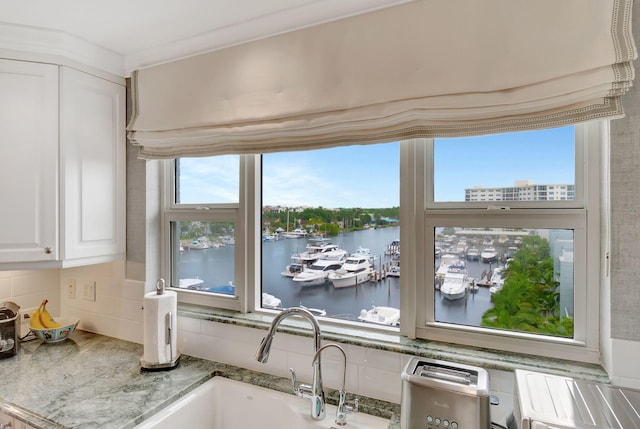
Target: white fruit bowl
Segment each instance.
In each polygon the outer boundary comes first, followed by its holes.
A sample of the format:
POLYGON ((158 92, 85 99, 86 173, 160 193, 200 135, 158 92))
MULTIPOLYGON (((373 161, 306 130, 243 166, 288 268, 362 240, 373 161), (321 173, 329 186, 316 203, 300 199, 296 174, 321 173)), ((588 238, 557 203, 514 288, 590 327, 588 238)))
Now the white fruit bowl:
POLYGON ((31 332, 38 338, 47 343, 54 343, 64 341, 76 328, 79 322, 79 319, 74 317, 58 317, 53 319, 62 326, 59 328, 48 328, 38 329, 30 327, 31 332))

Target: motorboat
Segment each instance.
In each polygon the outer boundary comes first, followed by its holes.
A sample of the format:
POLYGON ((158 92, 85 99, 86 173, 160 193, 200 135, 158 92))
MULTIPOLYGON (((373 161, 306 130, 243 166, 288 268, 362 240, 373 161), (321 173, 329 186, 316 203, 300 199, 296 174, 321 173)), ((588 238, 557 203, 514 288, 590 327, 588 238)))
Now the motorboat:
POLYGON ((448 272, 449 266, 465 266, 464 261, 457 255, 449 253, 442 255, 440 259, 440 264, 436 272, 436 277, 441 279, 445 277, 448 272))
POLYGON ((504 267, 498 267, 493 269, 490 279, 491 285, 489 290, 491 294, 498 292, 503 289, 504 283, 504 277, 503 279, 504 267))
POLYGON ((467 251, 468 247, 466 243, 467 242, 458 242, 455 247, 455 248, 454 252, 458 255, 464 255, 467 251))
POLYGON ((204 282, 204 280, 197 278, 187 278, 183 279, 179 279, 179 283, 178 287, 182 289, 200 290, 201 286, 204 282))
POLYGON ((468 261, 478 261, 480 257, 480 253, 478 248, 472 247, 467 250, 467 252, 466 257, 468 261))
POLYGON ((294 277, 304 271, 305 265, 300 262, 299 260, 295 260, 295 261, 285 267, 285 270, 281 273, 283 276, 290 277, 294 277))
POLYGON ((303 271, 293 276, 293 282, 304 287, 322 285, 328 281, 328 275, 332 272, 342 267, 344 263, 344 259, 320 258, 312 264, 304 268, 303 271))
POLYGON ((319 317, 326 316, 326 314, 327 314, 325 309, 322 309, 307 307, 301 304, 300 303, 299 307, 309 311, 310 312, 315 316, 321 316, 319 317))
POLYGON ((400 266, 399 262, 393 262, 389 267, 386 273, 387 276, 394 277, 400 277, 400 266))
POLYGON ((347 256, 348 252, 344 249, 340 249, 337 245, 333 244, 326 238, 313 238, 308 241, 305 252, 292 256, 293 258, 298 259, 304 266, 309 265, 321 258, 328 259, 340 260, 347 256))
POLYGON ((454 266, 450 266, 448 271, 444 278, 443 282, 440 287, 440 292, 445 299, 452 301, 464 298, 470 285, 468 275, 464 267, 454 266))
POLYGON ((369 310, 362 309, 358 318, 360 321, 372 323, 389 326, 398 326, 400 318, 400 310, 394 307, 374 306, 369 310))
POLYGON ((371 252, 369 248, 365 248, 361 246, 358 246, 357 250, 350 255, 355 256, 363 256, 369 258, 372 264, 375 258, 375 257, 371 252))
POLYGON ((280 234, 286 238, 291 238, 295 239, 300 238, 305 238, 310 234, 303 228, 298 227, 291 231, 281 233, 283 234, 280 234))
POLYGON ((360 256, 349 256, 345 261, 344 265, 339 269, 329 273, 328 278, 332 283, 335 288, 351 287, 369 281, 373 270, 369 261, 368 258, 360 256))
POLYGON ((275 309, 282 309, 281 303, 281 299, 278 298, 273 295, 266 293, 262 292, 262 307, 264 308, 275 309))
POLYGON ((480 257, 481 261, 487 263, 491 262, 495 262, 497 259, 497 254, 498 254, 495 248, 491 246, 484 248, 480 255, 480 257))
POLYGON ((399 256, 400 254, 400 240, 393 240, 388 246, 386 252, 385 250, 385 255, 392 256, 399 256))

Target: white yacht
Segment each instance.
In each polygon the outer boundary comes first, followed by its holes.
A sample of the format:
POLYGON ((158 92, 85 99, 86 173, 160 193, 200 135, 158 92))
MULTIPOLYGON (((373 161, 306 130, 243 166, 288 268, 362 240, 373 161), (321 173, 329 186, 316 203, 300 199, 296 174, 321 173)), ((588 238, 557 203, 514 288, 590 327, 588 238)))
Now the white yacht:
POLYGON ((497 259, 497 252, 495 248, 491 246, 483 249, 480 255, 480 257, 481 261, 487 263, 491 262, 495 262, 497 259))
POLYGON ((262 305, 264 308, 277 309, 282 309, 281 303, 281 299, 280 299, 273 295, 266 293, 262 292, 262 305))
POLYGON ((342 267, 335 271, 329 273, 328 278, 332 283, 335 288, 351 287, 369 281, 370 277, 373 272, 368 258, 363 256, 349 256, 342 267))
POLYGON ((286 238, 304 238, 306 237, 310 234, 303 228, 298 227, 291 231, 285 232, 280 235, 284 236, 286 238))
POLYGON ((504 285, 504 280, 503 276, 504 268, 502 267, 498 267, 493 269, 490 280, 491 284, 490 289, 489 289, 491 293, 495 293, 500 291, 504 285))
POLYGON ((336 245, 331 243, 327 238, 313 238, 309 240, 305 251, 292 257, 299 260, 304 265, 308 265, 313 263, 321 258, 326 259, 340 260, 346 257, 348 252, 345 250, 340 248, 336 245))
POLYGON ((321 285, 328 281, 328 275, 332 272, 342 267, 344 263, 344 259, 338 259, 320 258, 309 266, 304 268, 304 270, 293 277, 293 281, 297 284, 304 287, 321 285))
POLYGON ((374 306, 369 310, 362 309, 358 318, 358 320, 387 326, 398 326, 400 318, 400 310, 394 307, 374 306))
POLYGON ((451 267, 445 276, 443 282, 440 287, 440 291, 444 298, 451 301, 464 298, 470 285, 469 279, 466 270, 451 267))
POLYGON ((450 266, 460 266, 464 267, 464 261, 460 259, 459 255, 448 253, 442 255, 440 259, 440 264, 436 272, 436 277, 443 279, 448 272, 450 266))

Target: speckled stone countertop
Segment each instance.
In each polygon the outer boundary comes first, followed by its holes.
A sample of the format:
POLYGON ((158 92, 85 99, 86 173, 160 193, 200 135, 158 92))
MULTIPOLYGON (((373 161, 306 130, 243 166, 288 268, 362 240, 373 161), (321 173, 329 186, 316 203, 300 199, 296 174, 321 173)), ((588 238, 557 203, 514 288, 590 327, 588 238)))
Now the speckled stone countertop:
MULTIPOLYGON (((40 429, 66 428, 81 429, 85 428, 130 429, 178 399, 213 376, 220 376, 290 393, 290 380, 185 355, 181 356, 179 366, 171 371, 144 372, 140 370, 139 360, 143 352, 142 345, 83 331, 75 331, 66 341, 55 344, 44 344, 39 340, 23 342, 17 355, 0 360, 0 378, 3 382, 0 391, 0 410, 40 429)), ((399 425, 399 405, 360 397, 360 411, 390 419, 389 429, 397 429, 399 425)), ((328 390, 327 394, 328 402, 336 404, 337 392, 328 390)))

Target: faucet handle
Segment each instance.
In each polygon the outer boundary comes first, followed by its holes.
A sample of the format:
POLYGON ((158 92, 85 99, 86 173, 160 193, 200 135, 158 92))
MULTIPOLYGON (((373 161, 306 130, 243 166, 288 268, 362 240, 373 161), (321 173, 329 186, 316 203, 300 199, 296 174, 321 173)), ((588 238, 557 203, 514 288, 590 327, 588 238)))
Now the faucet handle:
POLYGON ((345 408, 348 413, 358 413, 359 411, 359 398, 356 397, 354 400, 353 406, 347 405, 345 405, 345 408))
POLYGON ((312 387, 306 384, 302 384, 296 385, 296 376, 294 368, 288 368, 291 373, 292 383, 292 389, 294 394, 301 397, 306 398, 311 398, 312 387))
POLYGON ((335 423, 341 426, 346 425, 347 421, 347 415, 353 413, 357 413, 359 405, 359 399, 355 398, 353 407, 346 404, 346 392, 343 388, 339 393, 339 401, 336 412, 336 416, 335 423))

